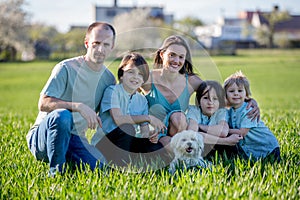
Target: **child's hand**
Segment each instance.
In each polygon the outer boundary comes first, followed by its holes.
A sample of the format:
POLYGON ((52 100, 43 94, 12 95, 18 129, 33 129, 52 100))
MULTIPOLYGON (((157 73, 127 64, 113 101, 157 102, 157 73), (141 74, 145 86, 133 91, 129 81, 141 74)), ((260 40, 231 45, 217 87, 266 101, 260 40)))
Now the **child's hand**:
POLYGON ((151 143, 158 143, 158 132, 151 131, 150 133, 149 140, 151 143))
POLYGON ((241 139, 242 139, 244 138, 240 135, 236 134, 234 134, 230 135, 230 136, 226 138, 226 141, 227 145, 232 146, 236 145, 241 139))
POLYGON ((164 132, 166 128, 166 127, 162 121, 157 118, 151 115, 149 115, 150 119, 150 122, 149 123, 153 126, 155 133, 159 133, 160 132, 164 133, 164 132))

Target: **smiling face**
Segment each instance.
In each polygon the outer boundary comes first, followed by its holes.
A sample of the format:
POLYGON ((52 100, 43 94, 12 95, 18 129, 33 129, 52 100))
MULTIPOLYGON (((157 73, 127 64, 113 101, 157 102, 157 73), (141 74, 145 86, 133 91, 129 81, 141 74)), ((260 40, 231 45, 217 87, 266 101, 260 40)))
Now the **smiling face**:
POLYGON ((218 97, 215 89, 214 88, 210 88, 206 87, 208 88, 204 91, 204 95, 201 97, 200 101, 200 105, 202 113, 207 116, 210 117, 219 109, 219 105, 220 105, 218 97))
POLYGON ((245 100, 246 96, 246 91, 244 85, 242 85, 242 84, 238 86, 236 83, 233 83, 233 84, 226 87, 226 94, 227 100, 231 107, 238 108, 242 105, 245 100))
POLYGON ((183 66, 185 62, 187 52, 185 47, 181 45, 175 44, 171 45, 166 49, 166 51, 160 53, 161 58, 163 62, 163 68, 171 72, 175 72, 178 73, 179 71, 183 66))
POLYGON ((144 75, 143 74, 133 63, 130 63, 128 64, 122 68, 123 70, 123 75, 120 79, 122 83, 124 88, 128 93, 132 94, 144 83, 143 79, 144 75))

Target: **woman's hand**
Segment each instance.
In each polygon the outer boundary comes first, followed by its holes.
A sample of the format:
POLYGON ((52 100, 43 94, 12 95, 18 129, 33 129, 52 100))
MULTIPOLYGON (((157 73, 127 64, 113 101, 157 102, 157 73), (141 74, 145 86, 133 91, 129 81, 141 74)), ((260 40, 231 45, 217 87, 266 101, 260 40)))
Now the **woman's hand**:
POLYGON ((252 110, 248 112, 247 116, 248 114, 248 116, 252 121, 256 119, 258 122, 260 119, 260 110, 257 103, 254 99, 253 100, 252 98, 248 100, 248 104, 246 109, 250 109, 248 108, 252 107, 252 110))

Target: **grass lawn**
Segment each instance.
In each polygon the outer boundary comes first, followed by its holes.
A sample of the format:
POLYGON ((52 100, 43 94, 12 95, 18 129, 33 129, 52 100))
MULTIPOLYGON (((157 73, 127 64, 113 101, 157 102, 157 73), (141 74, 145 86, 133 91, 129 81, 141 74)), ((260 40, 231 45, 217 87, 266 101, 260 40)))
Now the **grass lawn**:
MULTIPOLYGON (((258 162, 253 165, 245 161, 239 160, 216 160, 212 169, 199 172, 187 171, 172 177, 165 168, 144 173, 133 173, 126 171, 105 172, 100 171, 92 172, 88 170, 81 172, 67 173, 63 176, 58 176, 53 179, 47 177, 48 165, 35 160, 28 150, 25 137, 37 114, 37 104, 39 94, 56 62, 0 63, 0 162, 1 166, 0 199, 300 199, 300 91, 300 50, 249 50, 238 51, 238 56, 216 56, 209 58, 214 71, 220 76, 219 80, 223 81, 231 73, 240 70, 249 78, 253 97, 257 100, 261 109, 262 119, 277 137, 281 147, 282 162, 274 165, 267 163, 258 162)), ((203 59, 195 56, 194 61, 195 66, 201 66, 203 59)), ((204 80, 213 77, 208 72, 199 74, 204 80)), ((115 74, 115 68, 111 68, 115 74)))

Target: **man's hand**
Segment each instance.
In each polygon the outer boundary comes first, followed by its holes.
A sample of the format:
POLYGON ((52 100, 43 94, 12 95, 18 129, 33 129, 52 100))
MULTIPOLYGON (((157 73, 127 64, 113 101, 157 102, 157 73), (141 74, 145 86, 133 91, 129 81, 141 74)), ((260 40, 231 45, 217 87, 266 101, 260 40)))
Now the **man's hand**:
POLYGON ((82 117, 86 119, 88 126, 88 128, 92 129, 96 129, 98 125, 101 127, 102 127, 102 123, 100 118, 95 111, 88 106, 82 103, 79 103, 78 107, 78 111, 82 116, 82 117))

